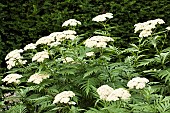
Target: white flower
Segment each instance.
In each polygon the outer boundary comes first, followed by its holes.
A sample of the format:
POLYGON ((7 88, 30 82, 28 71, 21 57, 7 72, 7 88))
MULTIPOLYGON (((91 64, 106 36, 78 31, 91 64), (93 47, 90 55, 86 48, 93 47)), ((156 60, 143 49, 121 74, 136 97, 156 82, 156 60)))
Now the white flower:
POLYGON ((113 14, 111 13, 106 13, 102 15, 106 16, 105 17, 110 19, 113 18, 113 14))
MULTIPOLYGON (((53 38, 58 42, 64 41, 65 39, 69 39, 74 40, 76 38, 75 33, 76 35, 76 31, 72 30, 65 30, 62 32, 55 32, 50 34, 50 35, 48 36, 53 38)), ((48 45, 50 45, 49 43, 48 45)))
POLYGON ((68 35, 72 35, 76 34, 76 31, 72 30, 65 30, 64 29, 63 34, 68 35))
POLYGON ((91 40, 101 42, 105 42, 114 41, 111 37, 103 36, 94 36, 90 38, 91 40))
POLYGON ((170 30, 170 26, 165 28, 167 29, 165 30, 170 30))
POLYGON ((24 58, 19 54, 23 52, 23 50, 21 49, 17 50, 19 49, 16 49, 7 54, 7 57, 6 55, 5 60, 7 60, 11 58, 17 59, 24 58))
POLYGON ((54 32, 49 35, 49 36, 54 38, 55 39, 57 40, 55 41, 63 41, 65 36, 67 36, 62 32, 54 32))
POLYGON ((140 37, 147 37, 151 35, 152 33, 152 31, 150 30, 145 30, 141 31, 141 32, 139 36, 140 37))
POLYGON ((76 102, 72 101, 67 103, 70 105, 76 105, 76 102))
POLYGON ((54 37, 53 37, 49 35, 50 36, 46 36, 42 37, 38 40, 37 39, 36 45, 43 44, 50 44, 50 43, 55 41, 54 37))
POLYGON ((111 13, 105 13, 107 14, 102 14, 97 16, 92 19, 92 21, 101 22, 102 21, 106 21, 107 18, 111 19, 112 17, 113 19, 113 14, 111 13))
POLYGON ((7 68, 10 69, 15 66, 21 64, 26 64, 27 60, 15 59, 11 58, 5 63, 7 64, 7 68))
POLYGON ((53 104, 56 103, 62 103, 75 104, 75 102, 71 101, 72 102, 68 102, 71 100, 69 99, 75 96, 75 95, 76 94, 71 91, 64 91, 56 95, 54 100, 53 103, 53 104))
POLYGON ((164 20, 158 18, 157 20, 156 18, 156 22, 159 24, 164 24, 165 23, 164 20))
POLYGON ((85 54, 87 55, 85 56, 90 56, 88 57, 93 56, 95 55, 94 52, 89 52, 85 54))
POLYGON ((20 53, 24 52, 23 51, 22 49, 18 50, 19 49, 14 50, 7 54, 6 58, 4 59, 8 61, 6 61, 7 67, 9 69, 10 69, 15 66, 19 64, 24 64, 28 61, 24 60, 20 60, 23 58, 20 53))
POLYGON ((152 29, 155 29, 157 24, 164 24, 165 22, 161 19, 156 19, 154 20, 149 20, 145 22, 136 24, 134 26, 135 28, 134 33, 139 32, 137 31, 141 31, 140 35, 138 36, 141 37, 149 37, 147 36, 151 35, 152 31, 152 29))
POLYGON ((136 85, 136 89, 143 89, 145 87, 145 83, 139 83, 136 85))
POLYGON ((67 57, 61 60, 63 60, 63 63, 73 62, 74 61, 71 57, 67 57))
POLYGON ((44 79, 49 78, 49 75, 47 74, 42 74, 36 73, 32 75, 31 75, 27 82, 32 82, 36 84, 40 84, 43 80, 44 79))
POLYGON ((57 41, 55 42, 54 42, 50 44, 47 44, 51 46, 49 47, 54 47, 60 45, 61 43, 57 41))
POLYGON ((109 87, 111 86, 105 85, 101 85, 103 86, 100 86, 97 90, 98 95, 99 93, 100 99, 105 100, 106 100, 109 95, 113 92, 113 88, 109 87))
POLYGON ((68 103, 70 100, 70 98, 62 98, 60 101, 60 103, 68 103))
POLYGON ((47 51, 45 50, 46 51, 39 52, 34 55, 32 59, 32 61, 43 62, 45 58, 49 58, 49 55, 47 51))
POLYGON ((115 95, 115 92, 114 91, 112 92, 107 96, 106 101, 115 101, 119 100, 119 97, 115 95))
POLYGON ((107 44, 106 42, 112 41, 114 40, 110 37, 102 36, 94 36, 88 39, 84 42, 85 46, 90 48, 93 47, 101 47, 105 48, 107 44))
POLYGON ((106 42, 98 42, 96 46, 96 47, 100 47, 105 48, 107 44, 106 42))
POLYGON ((86 47, 93 48, 91 47, 96 47, 97 43, 97 41, 94 41, 90 39, 87 39, 84 43, 86 47))
POLYGON ((73 40, 77 37, 74 35, 67 35, 66 34, 65 39, 69 39, 73 40))
POLYGON ((81 24, 81 22, 74 19, 70 19, 66 21, 62 24, 62 28, 64 26, 75 26, 79 24, 80 26, 81 24))
POLYGON ((19 83, 20 81, 21 80, 17 80, 23 76, 19 74, 9 74, 3 79, 2 80, 3 82, 12 83, 12 82, 19 83))
POLYGON ((12 58, 10 59, 7 61, 6 60, 7 68, 10 69, 16 65, 16 60, 12 58))
POLYGON ((108 96, 106 100, 109 101, 116 101, 120 99, 126 100, 127 99, 132 95, 126 90, 122 88, 118 88, 118 89, 113 90, 109 96, 108 96))
POLYGON ((36 44, 31 43, 29 44, 24 47, 24 49, 25 51, 29 49, 35 49, 36 48, 36 44))
POLYGON ((94 21, 98 22, 105 21, 106 21, 106 17, 102 15, 99 15, 95 17, 91 20, 94 21))
POLYGON ((131 89, 135 88, 138 89, 142 89, 146 86, 144 85, 149 82, 149 80, 145 78, 135 77, 137 78, 134 78, 127 83, 127 86, 131 89))

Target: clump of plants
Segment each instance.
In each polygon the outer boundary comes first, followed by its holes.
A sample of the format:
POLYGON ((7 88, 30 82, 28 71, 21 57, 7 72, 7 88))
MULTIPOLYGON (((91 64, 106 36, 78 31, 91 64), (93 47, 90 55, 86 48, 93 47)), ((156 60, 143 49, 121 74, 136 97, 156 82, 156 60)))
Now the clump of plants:
POLYGON ((31 43, 27 45, 22 49, 16 49, 7 54, 5 59, 7 64, 8 71, 2 81, 6 84, 0 87, 6 92, 3 95, 3 100, 0 104, 1 110, 7 113, 85 113, 142 113, 170 113, 170 89, 169 91, 170 73, 169 62, 170 48, 167 43, 167 35, 170 28, 168 27, 160 32, 161 24, 166 23, 161 19, 150 20, 146 22, 135 24, 135 33, 139 33, 139 37, 132 37, 133 39, 127 48, 121 48, 116 46, 117 37, 114 37, 110 31, 113 27, 109 25, 109 20, 113 18, 112 13, 107 13, 96 16, 91 20, 101 25, 104 27, 99 30, 94 31, 94 35, 86 39, 86 30, 84 34, 78 34, 78 29, 75 28, 83 23, 74 19, 70 19, 64 22, 62 26, 68 29, 61 32, 54 32, 47 36, 42 37, 35 43, 31 43))

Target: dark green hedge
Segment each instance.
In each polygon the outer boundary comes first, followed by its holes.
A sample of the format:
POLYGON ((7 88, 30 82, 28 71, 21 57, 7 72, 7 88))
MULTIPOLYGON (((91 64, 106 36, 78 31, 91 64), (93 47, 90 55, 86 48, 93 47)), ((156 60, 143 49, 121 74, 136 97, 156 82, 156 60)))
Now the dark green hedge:
POLYGON ((110 20, 111 26, 116 26, 116 28, 111 31, 114 36, 119 36, 122 38, 118 42, 119 46, 124 46, 130 42, 129 36, 134 36, 133 31, 133 26, 135 23, 142 22, 146 21, 150 19, 162 18, 166 22, 166 26, 170 25, 170 20, 169 22, 170 14, 170 1, 168 0, 108 0, 64 0, 5 0, 0 0, 0 21, 1 25, 0 30, 0 64, 1 72, 6 66, 4 59, 5 55, 10 51, 17 48, 22 48, 27 44, 31 42, 35 42, 39 38, 42 36, 48 35, 52 32, 65 30, 61 26, 64 21, 71 18, 75 18, 84 24, 78 28, 80 33, 86 33, 90 36, 95 29, 100 28, 100 26, 90 20, 97 15, 102 13, 109 12, 113 13, 114 18, 110 20))

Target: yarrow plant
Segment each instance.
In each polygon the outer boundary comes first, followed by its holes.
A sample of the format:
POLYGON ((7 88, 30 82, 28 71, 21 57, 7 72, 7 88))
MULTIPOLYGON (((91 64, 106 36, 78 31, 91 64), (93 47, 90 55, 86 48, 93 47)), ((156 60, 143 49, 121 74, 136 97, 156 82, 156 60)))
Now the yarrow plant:
POLYGON ((135 39, 129 39, 131 43, 125 48, 120 47, 119 42, 115 36, 113 36, 109 29, 112 28, 106 22, 114 17, 112 13, 104 13, 106 14, 101 14, 93 18, 92 21, 103 25, 102 30, 94 31, 95 35, 91 35, 85 32, 84 34, 79 34, 77 26, 83 24, 75 19, 69 19, 62 24, 62 27, 66 26, 67 30, 52 33, 47 36, 41 37, 34 43, 30 43, 22 49, 17 49, 8 53, 5 58, 8 70, 1 81, 5 83, 1 88, 4 92, 0 106, 4 112, 11 113, 16 113, 20 112, 33 113, 80 113, 142 113, 169 113, 170 111, 169 96, 170 92, 168 87, 170 83, 169 72, 170 74, 169 62, 170 48, 168 42, 168 37, 169 27, 161 28, 161 24, 166 23, 161 19, 150 20, 146 22, 135 24, 135 33, 140 32, 140 35, 135 39), (163 31, 156 32, 158 25, 163 31))

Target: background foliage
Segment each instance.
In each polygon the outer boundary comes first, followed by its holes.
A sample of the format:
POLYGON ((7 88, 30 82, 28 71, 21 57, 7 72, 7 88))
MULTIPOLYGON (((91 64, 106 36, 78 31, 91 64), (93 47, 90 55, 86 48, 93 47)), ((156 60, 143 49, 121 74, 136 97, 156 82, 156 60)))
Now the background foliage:
POLYGON ((31 42, 36 42, 34 41, 42 36, 49 35, 49 33, 56 31, 63 31, 60 27, 63 21, 72 18, 74 18, 85 23, 84 26, 81 26, 79 32, 81 33, 88 30, 89 35, 95 27, 100 28, 101 27, 97 25, 92 27, 87 26, 94 24, 88 21, 95 16, 102 13, 109 12, 113 13, 114 17, 111 21, 111 26, 115 27, 112 32, 113 35, 122 37, 118 43, 122 45, 126 45, 127 41, 130 41, 128 36, 133 36, 133 25, 139 22, 143 22, 150 19, 161 18, 167 23, 165 24, 170 24, 168 20, 170 17, 170 1, 166 0, 155 0, 151 1, 135 0, 111 0, 113 1, 107 0, 81 0, 77 1, 73 0, 31 0, 27 1, 23 0, 4 0, 6 1, 1 1, 0 5, 0 9, 1 13, 0 16, 1 25, 0 32, 0 51, 1 57, 0 55, 1 71, 5 65, 4 60, 4 56, 10 51, 14 49, 22 47, 27 44, 31 42))

